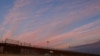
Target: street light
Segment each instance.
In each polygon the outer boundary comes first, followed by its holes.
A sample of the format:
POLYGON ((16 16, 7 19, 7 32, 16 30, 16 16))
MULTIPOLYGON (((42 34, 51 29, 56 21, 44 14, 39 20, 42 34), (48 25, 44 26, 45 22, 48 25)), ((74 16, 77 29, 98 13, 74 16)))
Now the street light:
POLYGON ((54 53, 51 49, 50 51, 49 45, 50 41, 46 41, 47 45, 48 50, 49 48, 49 53, 47 54, 52 55, 54 53))
POLYGON ((49 43, 51 42, 47 41, 46 40, 47 46, 48 49, 49 47, 49 43))

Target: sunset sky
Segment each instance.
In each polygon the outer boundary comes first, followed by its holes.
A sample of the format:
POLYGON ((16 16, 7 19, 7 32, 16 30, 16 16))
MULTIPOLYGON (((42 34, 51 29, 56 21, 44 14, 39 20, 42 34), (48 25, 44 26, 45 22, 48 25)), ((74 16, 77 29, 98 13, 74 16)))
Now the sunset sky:
POLYGON ((51 48, 64 49, 70 46, 72 47, 77 46, 93 43, 100 41, 100 0, 0 0, 0 40, 11 39, 18 40, 22 42, 25 42, 30 43, 34 45, 40 46, 44 46, 45 47, 47 43, 45 42, 48 41, 49 41, 49 47, 51 48))

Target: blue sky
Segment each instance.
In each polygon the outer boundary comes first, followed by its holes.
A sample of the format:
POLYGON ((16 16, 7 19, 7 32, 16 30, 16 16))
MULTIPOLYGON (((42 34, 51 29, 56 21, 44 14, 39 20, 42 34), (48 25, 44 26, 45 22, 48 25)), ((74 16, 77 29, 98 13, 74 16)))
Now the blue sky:
POLYGON ((8 38, 9 39, 13 39, 18 40, 24 42, 32 43, 32 44, 37 46, 38 45, 45 47, 46 45, 46 41, 50 41, 50 45, 49 43, 50 48, 63 49, 68 48, 68 46, 73 46, 71 47, 82 45, 88 44, 100 41, 100 1, 98 0, 0 0, 0 39, 4 40, 8 38))

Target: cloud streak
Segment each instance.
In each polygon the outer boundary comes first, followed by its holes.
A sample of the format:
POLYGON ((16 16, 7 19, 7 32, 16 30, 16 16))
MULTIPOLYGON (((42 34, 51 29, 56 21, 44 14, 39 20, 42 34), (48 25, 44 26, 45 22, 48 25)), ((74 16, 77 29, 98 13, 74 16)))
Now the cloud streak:
POLYGON ((87 41, 95 38, 100 39, 100 38, 97 37, 100 37, 99 32, 100 34, 100 17, 94 18, 95 17, 99 15, 100 15, 100 8, 99 3, 100 1, 74 1, 70 3, 67 3, 71 1, 61 0, 57 1, 51 0, 43 0, 45 1, 37 0, 15 0, 13 7, 11 8, 7 14, 6 16, 5 14, 4 20, 1 26, 0 27, 0 33, 4 34, 0 36, 2 36, 2 39, 10 38, 19 40, 24 42, 28 42, 33 44, 42 46, 41 45, 45 47, 46 43, 47 45, 46 41, 50 41, 50 47, 58 48, 59 49, 66 48, 66 42, 67 42, 73 46, 79 45, 82 44, 90 43, 92 41, 87 41), (77 24, 78 26, 75 25, 77 24), (88 42, 83 42, 86 41, 88 42), (79 40, 79 44, 78 42, 79 40))

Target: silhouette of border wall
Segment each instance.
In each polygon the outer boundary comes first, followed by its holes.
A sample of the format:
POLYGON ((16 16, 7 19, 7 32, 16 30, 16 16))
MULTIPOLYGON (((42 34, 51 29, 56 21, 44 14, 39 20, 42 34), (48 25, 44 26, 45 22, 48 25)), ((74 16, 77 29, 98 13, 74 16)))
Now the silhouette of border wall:
POLYGON ((76 56, 74 55, 79 56, 100 56, 98 55, 93 54, 81 53, 69 51, 57 50, 44 48, 40 48, 33 46, 29 43, 28 43, 23 42, 22 44, 22 42, 10 39, 6 39, 5 41, 0 41, 0 53, 7 54, 7 53, 10 54, 8 53, 15 54, 38 54, 43 55, 49 53, 47 54, 57 55, 58 56, 62 54, 65 55, 73 55, 76 56))

